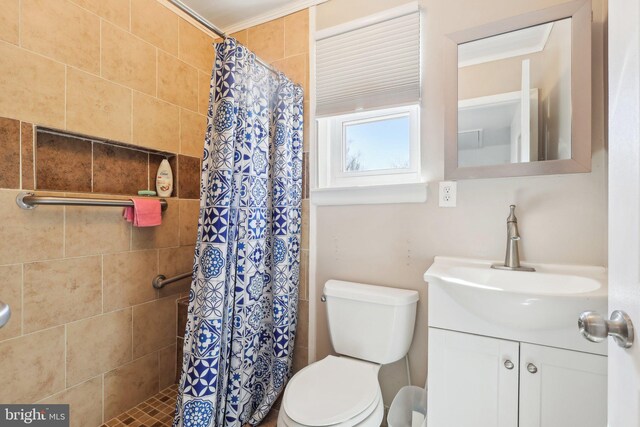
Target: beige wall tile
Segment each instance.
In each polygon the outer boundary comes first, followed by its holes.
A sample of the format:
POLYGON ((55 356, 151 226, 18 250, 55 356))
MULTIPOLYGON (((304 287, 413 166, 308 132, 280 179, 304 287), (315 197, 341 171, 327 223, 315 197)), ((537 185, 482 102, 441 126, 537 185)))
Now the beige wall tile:
POLYGON ((302 221, 301 242, 301 249, 309 249, 309 199, 302 200, 302 221))
POLYGON ((63 208, 50 206, 45 209, 22 210, 14 202, 19 191, 1 190, 0 195, 0 236, 2 236, 2 244, 0 244, 0 265, 56 258, 63 258, 63 208))
POLYGON ((21 43, 22 47, 32 50, 67 64, 96 74, 100 73, 100 21, 99 17, 76 5, 67 1, 35 0, 21 0, 21 43))
POLYGON ((107 79, 151 95, 155 95, 156 89, 156 48, 152 45, 116 26, 102 22, 101 37, 102 46, 101 50, 102 76, 107 79))
POLYGON ((157 275, 157 250, 152 250, 103 255, 104 266, 103 271, 104 305, 104 312, 110 311, 149 301, 156 298, 156 292, 151 283, 153 278, 157 275))
POLYGON ((239 43, 244 45, 247 46, 248 42, 248 30, 245 29, 238 32, 232 33, 230 36, 236 39, 239 43))
POLYGON ((138 92, 134 92, 133 101, 133 140, 134 144, 150 148, 177 153, 179 149, 180 138, 179 133, 179 107, 138 92))
POLYGON ((122 208, 88 207, 76 207, 68 206, 65 211, 65 256, 69 257, 126 251, 130 248, 131 225, 122 219, 122 208))
POLYGON ((304 9, 300 11, 284 17, 285 47, 285 56, 288 57, 300 54, 307 54, 309 46, 309 16, 308 9, 304 9))
POLYGON ((158 83, 157 94, 159 98, 177 105, 196 111, 198 107, 198 73, 197 69, 173 56, 158 50, 157 73, 158 71, 158 83))
POLYGON ((24 331, 27 333, 81 319, 98 314, 102 311, 102 288, 101 277, 102 271, 101 258, 97 256, 31 263, 24 265, 24 300, 23 305, 24 331))
POLYGON ((284 50, 284 18, 269 21, 269 22, 252 27, 248 29, 248 47, 258 55, 262 59, 270 63, 285 57, 284 50))
POLYGON ((131 29, 133 33, 162 49, 174 55, 178 55, 179 25, 179 17, 157 1, 155 0, 131 0, 131 29))
POLYGON ((131 142, 131 90, 108 81, 72 68, 67 68, 67 92, 66 99, 67 129, 94 136, 111 139, 116 141, 131 142))
POLYGON ((296 331, 295 344, 297 346, 308 347, 308 343, 309 311, 309 302, 300 300, 298 304, 298 322, 296 331))
POLYGON ((0 39, 16 45, 19 43, 19 0, 4 0, 0 9, 0 39))
POLYGON ((103 406, 102 393, 102 377, 100 376, 56 394, 37 403, 46 404, 70 404, 70 427, 90 427, 99 426, 102 422, 102 410, 103 406))
POLYGON ((67 381, 67 387, 72 386, 95 376, 104 373, 132 360, 132 308, 116 311, 71 323, 67 327, 67 359, 66 363, 67 381))
POLYGON ((158 357, 157 353, 152 353, 107 373, 104 377, 104 419, 108 420, 131 408, 159 391, 158 368, 158 357))
POLYGON ((177 352, 176 343, 160 350, 158 353, 159 361, 159 370, 158 374, 159 378, 159 388, 163 389, 175 383, 176 378, 177 360, 177 352))
POLYGON ((195 248, 194 245, 184 246, 172 248, 159 249, 159 257, 160 269, 163 274, 168 277, 187 272, 192 270, 194 258, 195 248))
POLYGON ((305 53, 280 60, 273 63, 274 67, 275 67, 284 73, 295 83, 301 85, 306 92, 308 80, 308 55, 305 53))
POLYGON ((300 268, 299 277, 299 298, 302 300, 307 300, 308 302, 309 296, 308 290, 309 276, 309 250, 301 250, 300 268))
POLYGON ((294 349, 294 353, 292 367, 292 373, 294 374, 300 371, 300 370, 308 365, 308 348, 304 347, 297 347, 294 349))
POLYGON ((188 313, 189 297, 182 297, 177 302, 178 307, 177 324, 177 336, 183 338, 185 334, 186 329, 186 325, 188 318, 188 313))
POLYGON ((128 30, 130 26, 129 20, 130 16, 130 0, 70 0, 79 5, 87 9, 107 20, 119 26, 128 30))
POLYGON ((198 71, 198 111, 202 114, 206 116, 208 111, 210 91, 211 79, 211 73, 205 73, 201 71, 198 71))
POLYGON ((60 391, 65 388, 64 375, 64 327, 59 327, 27 335, 0 343, 0 369, 2 373, 3 385, 0 389, 0 402, 7 404, 35 402, 60 391))
POLYGON ((3 302, 10 306, 11 312, 11 317, 9 321, 4 327, 0 329, 0 341, 15 337, 21 335, 22 331, 22 265, 0 266, 0 277, 2 281, 2 294, 1 298, 3 302))
MULTIPOLYGON (((168 206, 162 215, 162 225, 154 227, 132 227, 132 249, 136 250, 141 249, 162 248, 179 246, 179 201, 176 199, 167 199, 168 206)), ((152 188, 155 188, 155 184, 152 184, 152 188)))
MULTIPOLYGON (((183 246, 176 248, 167 248, 159 250, 159 272, 169 278, 170 277, 192 271, 194 258, 195 246, 183 246)), ((191 276, 180 281, 169 285, 159 291, 161 297, 188 292, 191 284, 191 276)))
MULTIPOLYGON (((309 135, 310 123, 310 108, 309 101, 305 100, 304 102, 303 109, 304 118, 303 125, 303 152, 310 152, 310 139, 309 135)), ((308 96, 305 91, 305 99, 308 96)))
POLYGON ((210 72, 213 66, 215 57, 214 47, 212 46, 213 38, 184 20, 180 18, 179 31, 179 58, 197 68, 206 72, 210 72))
POLYGON ((207 117, 203 115, 184 109, 180 109, 180 153, 186 155, 201 158, 203 157, 204 139, 206 131, 207 121, 207 117))
POLYGON ((65 69, 63 65, 38 55, 8 44, 0 43, 0 73, 1 77, 0 82, 0 116, 13 118, 64 129, 65 121, 64 107, 65 103, 65 69))
POLYGON ((198 227, 199 213, 199 208, 200 200, 185 200, 180 200, 179 207, 180 205, 180 245, 184 246, 189 245, 193 245, 196 243, 198 227))
POLYGON ((176 297, 167 297, 147 303, 139 305, 133 306, 133 357, 136 358, 154 352, 175 342, 176 336, 176 324, 177 314, 176 297))

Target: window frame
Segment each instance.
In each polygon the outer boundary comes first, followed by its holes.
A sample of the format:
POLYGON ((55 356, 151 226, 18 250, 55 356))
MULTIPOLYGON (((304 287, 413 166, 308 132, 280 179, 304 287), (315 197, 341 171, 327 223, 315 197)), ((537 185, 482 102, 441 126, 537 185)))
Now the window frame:
POLYGON ((319 150, 319 188, 336 188, 399 184, 416 183, 421 182, 420 127, 420 104, 415 104, 380 108, 318 118, 317 123, 319 147, 324 147, 319 150), (409 117, 409 167, 400 169, 384 169, 350 172, 345 170, 346 137, 346 128, 350 125, 382 121, 401 117, 409 117))

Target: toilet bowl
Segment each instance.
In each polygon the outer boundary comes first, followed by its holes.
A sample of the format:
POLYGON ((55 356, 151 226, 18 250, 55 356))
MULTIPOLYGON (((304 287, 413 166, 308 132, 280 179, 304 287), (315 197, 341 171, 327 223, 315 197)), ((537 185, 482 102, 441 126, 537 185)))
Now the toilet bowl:
POLYGON ((325 359, 307 366, 293 377, 286 388, 279 414, 278 426, 295 427, 327 426, 338 427, 360 427, 379 426, 383 418, 384 406, 378 379, 379 365, 346 357, 327 356, 325 359))
POLYGON ((379 427, 384 417, 384 405, 378 378, 380 365, 394 362, 405 356, 409 348, 413 334, 418 295, 415 291, 333 280, 329 280, 324 287, 330 338, 334 349, 340 356, 329 356, 306 367, 292 377, 285 389, 277 423, 278 427, 379 427))

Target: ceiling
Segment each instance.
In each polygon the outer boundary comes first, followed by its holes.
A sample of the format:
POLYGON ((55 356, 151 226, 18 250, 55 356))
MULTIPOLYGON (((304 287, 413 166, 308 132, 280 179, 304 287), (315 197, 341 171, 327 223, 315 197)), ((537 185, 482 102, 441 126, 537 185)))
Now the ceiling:
POLYGON ((181 2, 187 6, 217 27, 228 33, 236 31, 283 16, 325 1, 327 0, 181 0, 181 2))

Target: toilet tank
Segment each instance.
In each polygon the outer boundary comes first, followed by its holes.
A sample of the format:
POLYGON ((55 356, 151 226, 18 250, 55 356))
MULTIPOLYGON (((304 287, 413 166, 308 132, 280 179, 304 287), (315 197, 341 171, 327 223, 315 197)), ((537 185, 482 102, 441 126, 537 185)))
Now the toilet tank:
POLYGON ((329 330, 334 350, 340 354, 381 364, 391 363, 405 356, 411 343, 415 325, 416 307, 419 296, 416 291, 335 280, 330 280, 325 283, 324 292, 326 302, 329 330))

